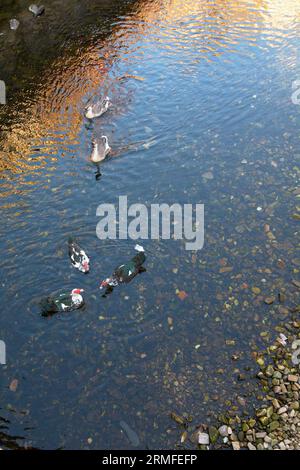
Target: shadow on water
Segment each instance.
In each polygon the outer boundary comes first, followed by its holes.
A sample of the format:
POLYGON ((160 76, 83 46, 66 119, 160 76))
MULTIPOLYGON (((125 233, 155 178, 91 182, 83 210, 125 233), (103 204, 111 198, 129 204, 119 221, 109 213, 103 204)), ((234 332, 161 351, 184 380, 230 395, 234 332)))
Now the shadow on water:
POLYGON ((0 336, 7 344, 7 365, 1 369, 2 446, 13 444, 43 448, 175 448, 181 433, 169 417, 170 412, 193 414, 191 427, 201 422, 211 423, 238 397, 245 398, 237 413, 247 413, 259 399, 252 355, 274 335, 279 320, 290 313, 276 302, 266 306, 263 298, 284 291, 289 307, 300 297, 290 280, 299 271, 299 258, 295 256, 297 197, 300 152, 298 139, 299 107, 291 105, 291 83, 300 72, 297 60, 300 8, 296 0, 215 1, 173 0, 141 1, 45 1, 46 13, 34 23, 25 2, 5 2, 0 18, 0 70, 8 86, 8 104, 0 108, 1 131, 0 158, 1 257, 0 262, 1 303, 0 336), (200 252, 186 252, 184 243, 177 240, 148 240, 144 242, 147 271, 102 300, 98 285, 114 268, 134 256, 134 242, 130 240, 100 242, 95 235, 97 206, 104 202, 117 204, 119 195, 128 195, 128 203, 198 203, 205 203, 205 246, 200 252), (86 302, 85 309, 47 319, 40 317, 39 304, 41 297, 62 288, 85 288, 86 302), (95 168, 88 160, 91 138, 107 135, 115 156, 101 164, 101 179, 95 181, 95 168), (91 272, 83 277, 70 265, 67 253, 68 236, 75 236, 91 257, 91 272), (114 105, 103 117, 89 124, 82 115, 85 104, 104 92, 108 93, 114 105), (22 22, 17 32, 8 31, 8 20, 14 16, 22 22))

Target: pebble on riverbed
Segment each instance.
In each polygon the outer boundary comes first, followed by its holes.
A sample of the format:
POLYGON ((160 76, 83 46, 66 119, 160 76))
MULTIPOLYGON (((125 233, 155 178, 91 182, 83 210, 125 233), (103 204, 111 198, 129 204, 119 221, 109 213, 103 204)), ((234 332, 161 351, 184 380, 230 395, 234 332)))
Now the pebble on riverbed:
POLYGON ((209 445, 210 439, 209 440, 209 435, 206 433, 199 433, 198 439, 198 443, 201 445, 209 445))
POLYGON ((20 22, 16 19, 12 19, 9 21, 10 29, 13 30, 17 30, 20 24, 20 22))
MULTIPOLYGON (((260 369, 257 376, 262 385, 264 396, 264 404, 256 410, 254 415, 246 419, 235 415, 233 411, 235 407, 228 411, 228 415, 219 417, 221 424, 218 428, 210 425, 207 432, 205 426, 199 430, 197 442, 201 449, 220 448, 228 447, 234 450, 300 450, 300 376, 298 368, 293 367, 295 362, 300 363, 300 358, 295 357, 300 348, 300 324, 292 320, 287 326, 285 335, 281 332, 275 343, 268 347, 267 352, 257 354, 256 361, 260 369)), ((187 432, 183 441, 195 442, 187 432)), ((241 405, 241 398, 236 399, 241 405)), ((245 405, 244 398, 242 404, 245 405)))
POLYGON ((45 11, 45 7, 42 5, 39 6, 35 4, 33 4, 29 6, 29 11, 36 17, 43 15, 45 11))

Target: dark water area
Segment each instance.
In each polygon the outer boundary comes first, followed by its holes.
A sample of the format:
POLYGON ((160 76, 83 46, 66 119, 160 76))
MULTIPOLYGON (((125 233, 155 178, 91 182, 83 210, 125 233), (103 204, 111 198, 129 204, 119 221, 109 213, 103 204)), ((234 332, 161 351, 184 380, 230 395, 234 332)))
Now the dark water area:
POLYGON ((7 365, 0 365, 0 447, 30 446, 43 449, 124 449, 128 448, 173 449, 180 444, 180 427, 170 419, 170 412, 194 417, 191 426, 213 421, 241 396, 247 404, 236 412, 249 413, 260 397, 253 354, 277 336, 276 327, 292 314, 287 308, 299 304, 299 290, 291 281, 299 278, 300 261, 299 246, 299 119, 300 107, 292 102, 292 83, 300 77, 299 51, 300 9, 299 1, 220 1, 171 0, 139 1, 44 1, 46 14, 35 20, 27 10, 30 1, 1 1, 0 23, 0 79, 7 84, 7 105, 0 105, 0 203, 1 291, 0 340, 6 341, 7 365), (96 235, 98 204, 117 203, 119 195, 127 195, 129 203, 205 204, 205 241, 203 249, 196 252, 187 251, 183 240, 142 240, 147 256, 145 272, 103 299, 97 286, 115 267, 134 256, 134 240, 100 241, 96 235), (40 317, 39 300, 59 288, 84 287, 86 302, 84 309, 50 318, 40 317), (106 134, 115 155, 101 165, 102 179, 95 180, 95 169, 88 159, 92 138, 106 134), (72 267, 67 256, 67 238, 75 235, 91 257, 91 272, 84 276, 72 267), (86 103, 106 92, 114 105, 101 119, 88 123, 83 114, 86 103), (277 295, 284 291, 287 303, 266 305, 264 298, 277 295), (17 31, 10 31, 8 21, 15 17, 21 22, 17 31), (138 437, 138 443, 127 429, 128 424, 138 437))

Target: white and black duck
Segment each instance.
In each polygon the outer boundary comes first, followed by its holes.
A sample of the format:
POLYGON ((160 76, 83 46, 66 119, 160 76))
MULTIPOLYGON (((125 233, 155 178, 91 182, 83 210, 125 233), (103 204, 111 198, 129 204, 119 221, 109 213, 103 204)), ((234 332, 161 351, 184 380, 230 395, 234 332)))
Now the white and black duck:
POLYGON ((106 288, 106 294, 112 291, 114 287, 118 286, 119 284, 128 283, 138 274, 145 271, 143 264, 145 262, 146 258, 143 247, 139 245, 135 245, 135 250, 139 252, 127 263, 122 265, 115 269, 112 276, 102 281, 100 285, 100 289, 106 288))
POLYGON ((51 295, 41 301, 42 316, 49 316, 59 312, 67 312, 75 310, 81 308, 84 304, 84 300, 82 294, 85 290, 76 288, 71 291, 67 292, 59 292, 51 295))
POLYGON ((84 273, 88 273, 90 268, 90 260, 87 254, 86 253, 78 244, 74 239, 70 237, 68 241, 69 255, 69 256, 74 267, 76 268, 80 271, 84 273))
POLYGON ((104 114, 109 108, 111 106, 111 102, 109 97, 107 96, 97 102, 91 105, 88 105, 85 109, 87 110, 86 111, 85 115, 87 119, 92 119, 97 118, 104 114))

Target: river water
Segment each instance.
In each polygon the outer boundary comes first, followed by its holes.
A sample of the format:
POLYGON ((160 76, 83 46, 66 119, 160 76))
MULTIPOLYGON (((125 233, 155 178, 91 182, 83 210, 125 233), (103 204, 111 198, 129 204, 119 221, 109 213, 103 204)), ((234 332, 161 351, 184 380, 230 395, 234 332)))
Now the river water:
POLYGON ((299 293, 291 281, 299 276, 299 172, 299 106, 292 101, 292 83, 300 77, 299 59, 300 5, 297 0, 208 1, 182 0, 107 1, 45 0, 46 14, 35 20, 27 10, 29 2, 5 0, 0 15, 0 77, 7 86, 7 105, 0 105, 0 174, 1 296, 0 339, 6 342, 7 365, 0 365, 0 441, 4 447, 19 447, 79 449, 174 448, 180 444, 181 429, 170 417, 170 412, 192 417, 191 426, 213 422, 241 397, 246 401, 236 412, 249 412, 260 397, 253 354, 276 336, 275 328, 291 314, 287 308, 299 302, 299 293), (129 203, 205 204, 205 242, 202 251, 187 251, 182 240, 143 240, 147 256, 145 272, 103 299, 97 285, 117 266, 133 256, 134 240, 100 241, 96 235, 96 209, 100 203, 117 204, 119 195, 127 195, 129 203), (85 288, 86 305, 82 310, 49 318, 40 317, 39 300, 57 289, 85 288), (114 155, 101 166, 102 177, 96 181, 94 168, 88 161, 92 138, 107 134, 114 155), (67 257, 67 236, 74 235, 91 257, 91 272, 85 276, 74 270, 67 257), (101 118, 89 124, 83 114, 87 101, 108 93, 114 106, 101 118), (21 22, 17 31, 9 31, 8 20, 15 17, 21 22), (284 307, 277 302, 278 292, 284 292, 287 299, 284 307), (264 298, 272 296, 276 301, 266 306, 264 298))

